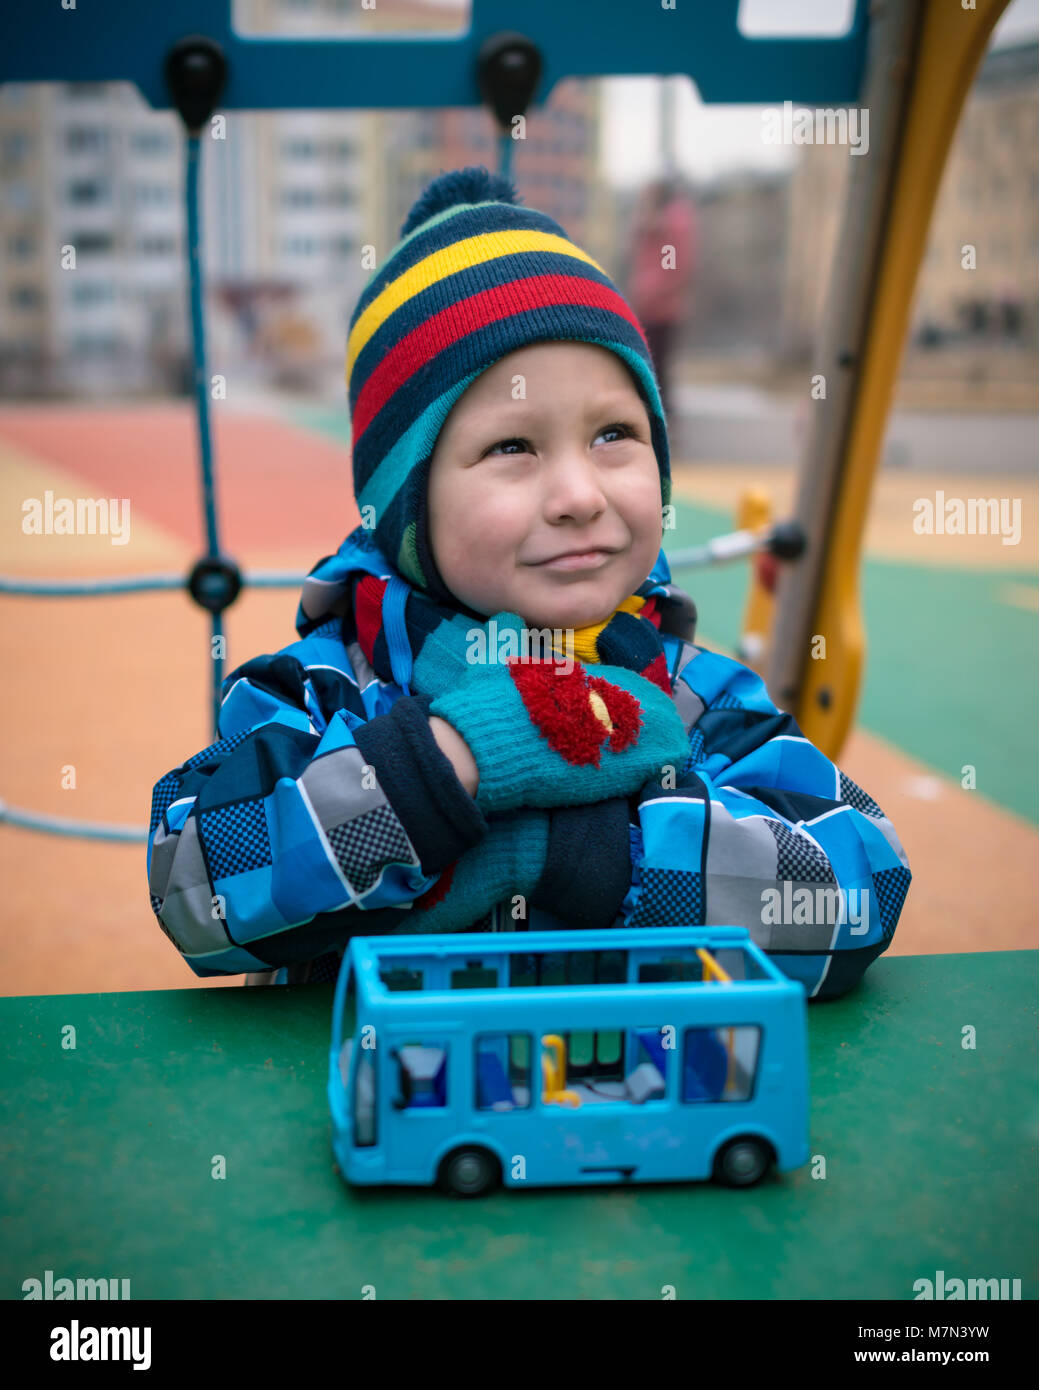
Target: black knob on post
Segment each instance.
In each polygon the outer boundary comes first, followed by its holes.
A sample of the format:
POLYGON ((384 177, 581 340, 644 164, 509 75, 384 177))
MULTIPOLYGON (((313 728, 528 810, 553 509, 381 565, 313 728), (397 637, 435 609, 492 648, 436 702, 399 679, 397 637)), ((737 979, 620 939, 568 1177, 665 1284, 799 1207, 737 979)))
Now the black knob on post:
POLYGON ((518 32, 504 31, 484 39, 478 54, 478 80, 483 101, 492 110, 502 132, 509 133, 513 116, 525 113, 540 80, 542 65, 541 53, 533 42, 518 32))
POLYGON ((229 558, 221 556, 211 557, 200 559, 192 569, 187 582, 188 590, 195 602, 208 611, 219 614, 234 602, 242 587, 242 577, 237 564, 229 558))
POLYGON ((806 539, 803 529, 797 521, 776 523, 772 530, 767 548, 770 553, 781 560, 791 560, 799 558, 806 548, 806 539))
POLYGON ((227 73, 227 61, 221 48, 210 38, 200 35, 192 35, 178 41, 169 51, 164 66, 165 79, 174 103, 190 133, 196 136, 215 109, 225 85, 227 73))

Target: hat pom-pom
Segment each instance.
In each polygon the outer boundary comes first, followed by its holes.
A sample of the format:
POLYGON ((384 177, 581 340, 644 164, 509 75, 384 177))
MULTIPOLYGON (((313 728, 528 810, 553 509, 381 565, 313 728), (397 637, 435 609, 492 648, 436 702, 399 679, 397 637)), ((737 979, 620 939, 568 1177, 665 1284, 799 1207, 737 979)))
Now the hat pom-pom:
POLYGON ((402 238, 433 216, 453 206, 496 201, 518 204, 519 196, 512 183, 503 175, 490 172, 485 166, 469 166, 462 169, 443 173, 428 185, 413 206, 399 233, 402 238))

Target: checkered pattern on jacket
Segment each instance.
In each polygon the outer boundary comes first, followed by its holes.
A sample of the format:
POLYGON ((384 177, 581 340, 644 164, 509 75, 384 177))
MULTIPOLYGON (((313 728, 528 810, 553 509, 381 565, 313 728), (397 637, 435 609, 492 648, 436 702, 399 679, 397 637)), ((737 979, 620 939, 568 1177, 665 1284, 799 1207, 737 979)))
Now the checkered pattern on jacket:
MULTIPOLYGON (((148 857, 151 904, 160 924, 198 977, 284 968, 290 978, 332 978, 344 944, 352 934, 406 930, 409 905, 440 878, 424 873, 404 826, 379 788, 361 791, 362 758, 352 732, 390 709, 402 691, 376 677, 354 643, 344 647, 341 620, 333 617, 278 653, 247 662, 225 680, 218 741, 158 780, 153 791, 148 857), (299 967, 320 960, 314 973, 299 967)), ((873 800, 805 738, 792 717, 774 707, 759 676, 736 661, 670 634, 664 638, 674 700, 689 733, 689 755, 672 788, 648 783, 642 790, 630 836, 631 880, 619 920, 623 925, 742 924, 788 975, 803 982, 810 998, 843 994, 890 942, 910 883, 909 862, 889 819, 873 800), (784 895, 814 904, 812 920, 765 921, 764 901, 784 895), (831 906, 840 897, 862 909, 835 918, 831 906)))

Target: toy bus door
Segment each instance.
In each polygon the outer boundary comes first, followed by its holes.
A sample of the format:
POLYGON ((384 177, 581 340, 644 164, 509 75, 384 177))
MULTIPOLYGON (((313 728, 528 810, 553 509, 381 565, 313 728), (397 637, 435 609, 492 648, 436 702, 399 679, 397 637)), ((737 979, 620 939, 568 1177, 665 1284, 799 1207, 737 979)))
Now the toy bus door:
POLYGON ((542 1152, 556 1182, 610 1182, 643 1174, 648 1156, 661 1149, 668 1137, 667 1103, 662 1078, 636 1044, 636 1030, 627 1027, 601 1030, 577 1029, 567 1034, 541 1033, 540 1042, 542 1061, 540 1109, 544 1137, 542 1152), (602 1067, 603 1077, 587 1073, 589 1063, 593 1072, 602 1067))
POLYGON ((416 1181, 432 1181, 433 1152, 464 1125, 461 1085, 465 1030, 456 1025, 410 1024, 406 1031, 396 1026, 388 1035, 382 1075, 384 1100, 380 1112, 385 1118, 383 1145, 388 1174, 416 1181))

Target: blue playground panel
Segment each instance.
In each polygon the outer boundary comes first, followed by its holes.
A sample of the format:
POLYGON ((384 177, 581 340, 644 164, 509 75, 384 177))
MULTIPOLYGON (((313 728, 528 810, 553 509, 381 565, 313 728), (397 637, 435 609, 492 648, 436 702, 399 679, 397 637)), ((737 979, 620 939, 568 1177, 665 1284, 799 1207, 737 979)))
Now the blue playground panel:
POLYGON ((203 36, 219 45, 228 63, 226 88, 217 105, 223 110, 461 107, 483 104, 476 68, 480 47, 489 36, 517 32, 539 49, 543 71, 533 100, 541 105, 557 82, 572 77, 687 74, 705 102, 854 104, 861 89, 869 25, 867 0, 857 0, 849 32, 838 37, 746 37, 737 29, 738 0, 702 0, 666 9, 655 0, 566 0, 473 0, 469 31, 447 35, 359 35, 294 38, 241 34, 232 26, 232 0, 180 0, 160 5, 141 4, 141 0, 96 0, 70 11, 55 2, 20 6, 17 21, 7 25, 0 54, 0 81, 130 81, 157 110, 171 106, 162 68, 171 45, 188 36, 203 36))

